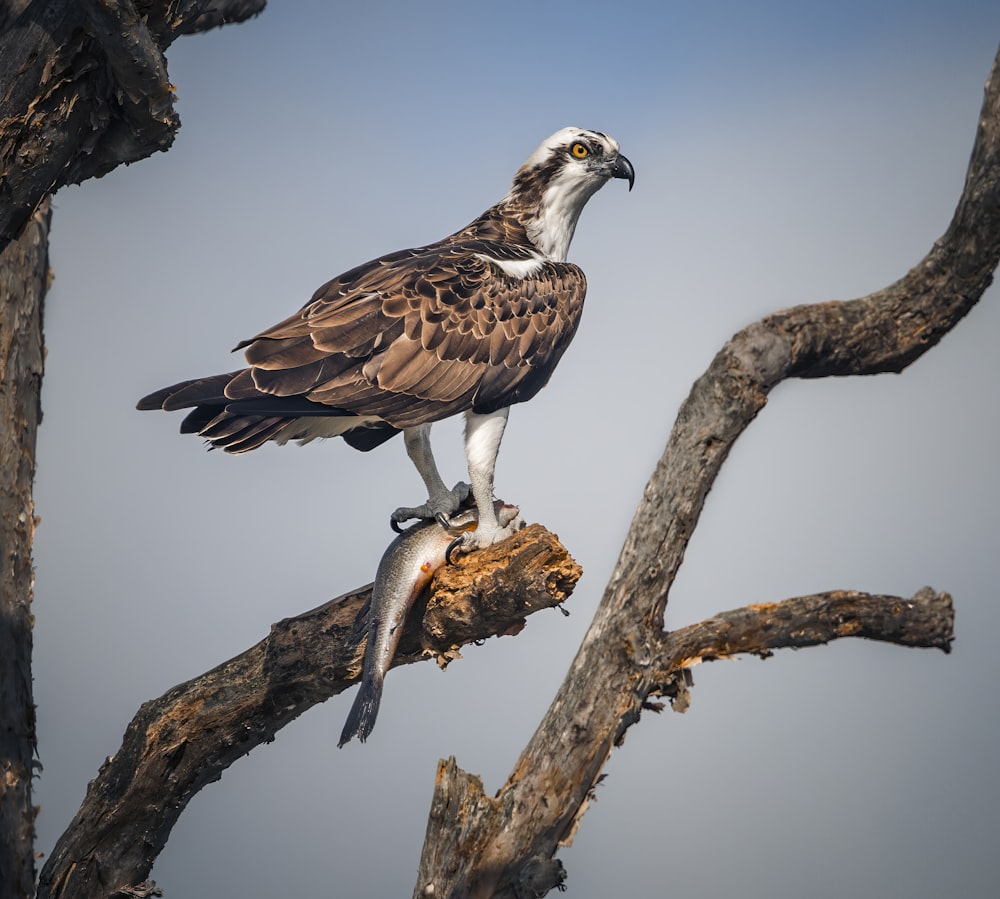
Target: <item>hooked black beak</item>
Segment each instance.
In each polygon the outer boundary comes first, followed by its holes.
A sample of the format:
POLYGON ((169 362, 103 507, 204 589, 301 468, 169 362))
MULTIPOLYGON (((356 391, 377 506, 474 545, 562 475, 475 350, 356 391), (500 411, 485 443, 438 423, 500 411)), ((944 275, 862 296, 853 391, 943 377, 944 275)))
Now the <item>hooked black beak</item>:
POLYGON ((609 169, 610 176, 615 178, 628 179, 629 191, 632 189, 635 178, 634 168, 628 158, 619 154, 612 163, 609 169))

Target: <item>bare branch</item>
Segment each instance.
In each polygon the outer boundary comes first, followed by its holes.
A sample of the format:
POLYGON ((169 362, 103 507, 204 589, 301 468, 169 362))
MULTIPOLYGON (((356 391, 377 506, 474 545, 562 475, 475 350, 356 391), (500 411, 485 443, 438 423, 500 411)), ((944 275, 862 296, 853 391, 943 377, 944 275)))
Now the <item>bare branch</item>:
POLYGON ((96 42, 107 63, 117 96, 117 114, 110 115, 101 141, 103 154, 120 162, 128 162, 145 157, 157 149, 165 150, 169 147, 180 124, 173 102, 174 89, 167 78, 166 61, 160 41, 131 3, 122 3, 117 0, 81 0, 79 6, 84 15, 83 28, 96 42))
POLYGON ((1000 54, 990 74, 965 187, 950 226, 923 261, 898 282, 863 299, 796 307, 770 316, 738 333, 723 347, 682 405, 667 445, 647 486, 595 618, 547 714, 495 800, 502 813, 461 822, 465 853, 460 860, 441 867, 438 845, 453 839, 443 830, 457 825, 430 819, 415 895, 425 895, 432 884, 434 897, 515 895, 524 865, 552 856, 571 835, 609 753, 626 728, 635 721, 657 675, 650 663, 662 645, 661 627, 670 589, 713 482, 736 439, 766 404, 769 391, 784 378, 900 371, 931 347, 967 313, 990 284, 1000 255, 1000 54))
MULTIPOLYGON (((645 661, 652 674, 646 678, 631 715, 625 716, 611 742, 617 746, 651 695, 670 695, 676 706, 678 694, 686 696, 685 684, 677 675, 697 663, 747 653, 768 657, 774 649, 812 646, 845 637, 859 637, 904 645, 949 650, 953 634, 953 606, 949 595, 924 588, 911 599, 844 590, 735 609, 664 635, 654 657, 645 661)), ((428 878, 424 871, 443 871, 449 883, 465 884, 471 895, 488 895, 476 881, 482 868, 479 854, 484 840, 491 839, 509 823, 515 799, 512 790, 502 790, 495 799, 485 794, 481 780, 457 767, 454 757, 439 764, 416 896, 441 895, 441 881, 428 878)), ((518 895, 526 875, 533 878, 537 896, 561 884, 565 874, 560 865, 543 867, 544 855, 537 853, 526 857, 507 886, 511 895, 518 895)), ((521 814, 543 829, 554 788, 521 809, 521 814)), ((569 842, 589 802, 585 797, 562 842, 569 842)), ((583 735, 570 732, 569 740, 583 735)))
POLYGON ((165 33, 169 30, 171 34, 171 40, 178 35, 199 33, 229 24, 236 24, 257 16, 264 10, 266 0, 226 0, 222 3, 211 0, 188 0, 188 2, 173 4, 163 4, 164 13, 173 11, 173 16, 168 24, 156 30, 160 33, 165 33))
POLYGON ((0 35, 0 148, 0 253, 15 238, 43 198, 62 186, 101 176, 120 164, 133 162, 169 147, 180 123, 173 107, 173 86, 168 82, 163 52, 176 36, 255 16, 263 7, 265 0, 189 0, 184 3, 132 2, 128 0, 53 0, 23 4, 15 13, 0 13, 4 27, 0 35))
MULTIPOLYGON (((900 371, 935 343, 964 316, 989 284, 1000 253, 1000 75, 994 66, 964 193, 950 227, 923 262, 894 285, 861 300, 796 307, 771 316, 735 335, 693 387, 643 499, 595 620, 551 709, 496 800, 452 762, 441 768, 417 892, 434 885, 434 895, 540 893, 560 883, 561 869, 550 857, 571 837, 606 758, 646 702, 693 659, 857 635, 909 645, 948 645, 951 638, 948 597, 918 594, 913 600, 839 593, 738 610, 668 635, 661 627, 670 587, 712 484, 733 443, 763 407, 773 386, 785 378, 900 371), (937 644, 919 643, 932 630, 937 644)), ((358 590, 302 616, 276 624, 270 636, 246 653, 144 705, 128 728, 122 747, 91 784, 83 806, 43 869, 38 896, 99 896, 156 891, 143 880, 192 794, 219 777, 223 769, 308 708, 341 691, 357 678, 363 629, 354 626, 367 594, 358 590)), ((174 37, 257 12, 263 2, 187 2, 167 4, 125 0, 58 1, 23 5, 12 27, 0 36, 0 79, 11 85, 0 101, 0 250, 15 237, 42 197, 64 184, 96 176, 168 146, 178 126, 162 54, 174 37)), ((551 535, 538 529, 466 561, 461 570, 443 574, 427 607, 415 609, 394 664, 405 664, 433 654, 446 663, 459 645, 493 634, 516 632, 531 611, 556 604, 571 590, 579 571, 551 535)))
MULTIPOLYGON (((356 625, 370 597, 370 586, 330 601, 314 610, 275 624, 269 636, 237 657, 143 705, 127 729, 121 749, 105 763, 68 830, 62 835, 41 874, 38 897, 97 898, 144 881, 179 815, 196 791, 220 778, 224 769, 311 707, 348 688, 359 678, 366 627, 356 625)), ((457 648, 470 642, 521 630, 528 614, 561 603, 571 592, 582 572, 555 537, 536 524, 507 541, 438 571, 430 598, 414 607, 392 666, 438 657, 443 665, 457 656, 457 648)))
POLYGON ((776 603, 756 604, 721 613, 698 623, 664 634, 656 660, 654 680, 666 682, 679 671, 699 662, 720 659, 739 654, 751 654, 767 657, 776 649, 815 646, 846 637, 857 637, 909 647, 934 648, 949 652, 953 641, 954 611, 950 595, 925 587, 910 599, 855 591, 836 591, 793 598, 776 603))

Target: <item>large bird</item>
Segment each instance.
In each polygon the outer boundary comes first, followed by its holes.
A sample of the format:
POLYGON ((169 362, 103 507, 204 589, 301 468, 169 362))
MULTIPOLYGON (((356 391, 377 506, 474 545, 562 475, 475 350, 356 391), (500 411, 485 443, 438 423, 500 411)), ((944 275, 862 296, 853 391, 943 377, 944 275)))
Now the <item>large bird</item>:
POLYGON ((570 126, 547 138, 517 171, 509 194, 460 231, 434 244, 389 254, 352 269, 321 286, 301 311, 241 344, 249 368, 182 382, 148 395, 138 402, 138 409, 193 409, 182 422, 181 433, 199 433, 213 446, 234 454, 249 451, 265 443, 342 436, 353 448, 369 450, 402 431, 406 448, 428 491, 427 503, 393 511, 392 522, 454 513, 472 488, 480 525, 466 536, 466 550, 489 545, 505 537, 517 523, 501 526, 494 509, 493 484, 496 459, 511 404, 530 400, 546 383, 576 333, 587 284, 581 268, 565 261, 580 213, 590 197, 612 177, 634 182, 634 169, 613 137, 570 126), (434 462, 429 439, 432 423, 459 413, 466 416, 465 443, 470 482, 447 489, 434 462))

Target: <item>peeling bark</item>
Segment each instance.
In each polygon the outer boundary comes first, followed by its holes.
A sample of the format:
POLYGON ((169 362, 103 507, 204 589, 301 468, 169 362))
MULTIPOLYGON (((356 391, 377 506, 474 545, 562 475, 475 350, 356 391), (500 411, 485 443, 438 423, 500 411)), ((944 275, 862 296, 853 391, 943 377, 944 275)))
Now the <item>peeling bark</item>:
MULTIPOLYGON (((605 759, 622 740, 628 727, 637 722, 641 708, 660 711, 663 706, 648 702, 650 696, 667 695, 677 711, 685 710, 690 679, 683 674, 696 664, 748 652, 766 658, 774 649, 807 647, 846 637, 859 637, 910 646, 949 650, 953 634, 953 610, 950 596, 926 588, 910 599, 841 591, 740 608, 664 635, 660 645, 644 663, 651 673, 640 702, 623 715, 618 731, 606 734, 600 749, 605 759)), ((590 790, 577 805, 567 805, 561 791, 575 779, 562 771, 556 754, 541 777, 523 762, 497 797, 486 796, 480 779, 460 769, 453 757, 439 764, 415 897, 450 895, 526 895, 541 896, 562 883, 566 872, 544 852, 545 845, 534 845, 496 893, 496 870, 483 860, 485 848, 517 820, 517 827, 534 834, 551 832, 550 809, 564 809, 567 814, 559 823, 560 845, 568 845, 590 801, 590 790), (510 786, 519 781, 524 785, 517 791, 510 786)), ((587 733, 582 727, 564 733, 563 743, 585 742, 587 733)), ((548 715, 562 712, 553 706, 548 715)), ((565 747, 550 747, 555 754, 565 747)))
POLYGON ((0 253, 16 237, 42 199, 62 186, 104 175, 122 163, 129 164, 170 146, 180 123, 173 106, 174 89, 168 80, 163 52, 176 37, 258 15, 265 0, 191 0, 175 3, 119 0, 36 0, 18 3, 0 13, 0 140, 0 253))
POLYGON ((41 311, 50 276, 48 259, 49 195, 60 186, 103 175, 118 164, 133 162, 169 145, 178 125, 161 50, 176 36, 248 17, 263 8, 263 0, 201 0, 197 2, 161 3, 106 0, 13 0, 0 6, 0 360, 0 552, 4 566, 0 581, 0 895, 15 897, 34 896, 34 811, 30 795, 35 746, 35 724, 31 677, 33 573, 31 551, 35 522, 32 488, 44 353, 41 311))
POLYGON ((39 391, 43 368, 42 308, 50 277, 48 255, 49 203, 45 203, 35 214, 21 236, 0 261, 0 493, 0 553, 3 568, 0 578, 0 836, 0 890, 5 896, 31 897, 34 890, 34 811, 31 800, 31 782, 36 744, 31 672, 33 571, 31 551, 36 520, 32 493, 37 428, 41 418, 39 391))
MULTIPOLYGON (((415 896, 539 896, 561 884, 564 873, 554 853, 573 837, 608 755, 657 696, 684 704, 689 665, 736 652, 763 654, 851 635, 947 650, 952 636, 951 599, 928 589, 909 599, 840 592, 736 610, 671 633, 662 628, 669 592, 709 490, 735 440, 766 404, 770 390, 783 379, 901 371, 957 324, 989 286, 1000 251, 1000 59, 991 73, 966 185, 951 225, 921 264, 887 289, 855 301, 801 306, 775 313, 732 337, 692 389, 646 491, 597 614, 552 707, 496 797, 485 797, 480 779, 461 771, 453 759, 440 766, 415 896)), ((169 147, 178 126, 162 51, 178 36, 257 14, 263 0, 189 0, 170 4, 123 0, 15 0, 0 10, 0 260, 7 267, 23 247, 34 247, 34 280, 4 281, 0 360, 3 364, 0 513, 5 564, 14 577, 0 596, 0 765, 0 834, 19 834, 10 850, 17 866, 8 879, 8 856, 0 854, 3 882, 32 895, 30 772, 34 740, 30 684, 31 478, 42 354, 41 301, 44 294, 46 213, 39 205, 50 192, 169 147), (7 655, 8 638, 19 648, 7 655)), ((41 874, 39 897, 155 895, 158 888, 144 880, 188 800, 236 760, 311 706, 346 688, 359 674, 364 630, 354 623, 366 600, 362 589, 274 627, 269 637, 234 659, 144 705, 128 727, 122 747, 102 768, 41 874)), ((552 536, 536 528, 441 573, 431 599, 415 608, 394 665, 434 656, 444 665, 471 640, 519 630, 527 613, 563 601, 580 573, 552 536)))
MULTIPOLYGON (((368 586, 273 626, 269 636, 239 656, 143 705, 127 729, 121 748, 108 760, 88 789, 86 799, 41 872, 38 899, 98 899, 144 881, 177 819, 195 792, 220 778, 224 769, 311 707, 348 688, 360 678, 365 636, 364 615, 371 594, 368 586)), ((440 570, 430 593, 414 605, 392 667, 436 657, 442 666, 458 656, 457 647, 487 637, 519 632, 530 613, 559 604, 570 594, 582 571, 554 536, 535 524, 503 543, 440 570)))

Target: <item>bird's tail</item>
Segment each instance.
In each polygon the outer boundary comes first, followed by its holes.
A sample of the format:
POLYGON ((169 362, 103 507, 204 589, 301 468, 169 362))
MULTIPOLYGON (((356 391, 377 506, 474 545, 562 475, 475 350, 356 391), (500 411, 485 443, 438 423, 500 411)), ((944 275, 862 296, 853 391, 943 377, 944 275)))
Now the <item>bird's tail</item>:
POLYGON ((399 433, 398 429, 373 417, 360 418, 353 412, 312 401, 303 396, 281 396, 268 394, 256 388, 250 369, 185 381, 157 391, 138 401, 138 410, 165 410, 192 409, 181 423, 181 433, 196 433, 206 438, 213 448, 220 448, 229 453, 245 453, 271 440, 282 443, 292 440, 308 442, 319 437, 341 436, 355 449, 367 452, 399 433))
POLYGON ((371 675, 363 678, 361 685, 347 718, 338 744, 338 748, 342 747, 356 735, 361 742, 366 741, 374 727, 380 704, 383 688, 384 679, 382 674, 375 670, 371 675))

